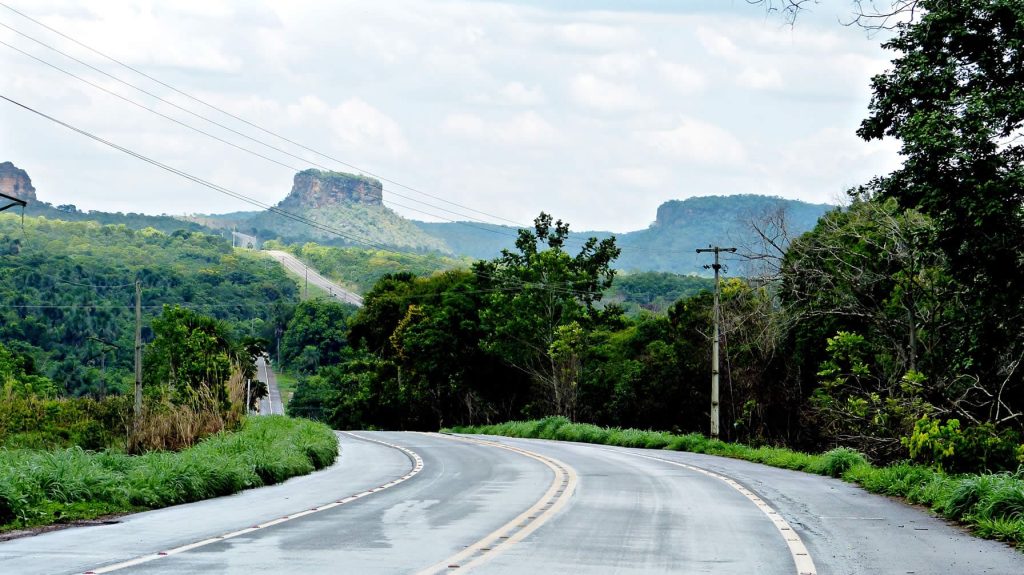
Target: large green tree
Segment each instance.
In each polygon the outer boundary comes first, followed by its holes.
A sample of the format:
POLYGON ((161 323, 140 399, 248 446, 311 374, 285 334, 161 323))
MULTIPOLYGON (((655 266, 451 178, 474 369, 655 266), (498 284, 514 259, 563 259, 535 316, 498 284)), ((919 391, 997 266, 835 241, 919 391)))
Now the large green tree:
MULTIPOLYGON (((613 237, 600 240, 589 238, 574 257, 567 252, 565 244, 569 234, 569 225, 543 212, 535 219, 534 229, 520 229, 515 250, 503 250, 501 257, 474 265, 479 285, 491 292, 482 319, 488 334, 483 343, 484 348, 502 357, 508 364, 526 374, 545 392, 540 395, 543 405, 536 405, 537 414, 554 414, 573 417, 578 384, 571 375, 575 370, 564 370, 563 362, 569 360, 566 353, 573 345, 566 340, 572 336, 562 328, 576 321, 588 328, 601 319, 602 314, 595 306, 611 283, 615 273, 610 265, 620 252, 613 237)), ((617 315, 617 308, 608 308, 603 315, 617 315)))
MULTIPOLYGON (((976 379, 994 397, 1019 398, 1024 380, 1018 367, 1024 352, 1020 326, 1024 319, 1024 98, 1024 4, 1018 0, 921 0, 915 3, 920 17, 916 22, 899 25, 896 37, 882 45, 898 54, 891 70, 875 77, 869 115, 858 132, 864 139, 897 138, 902 142, 903 166, 872 184, 882 194, 932 217, 936 224, 935 245, 947 256, 950 273, 959 285, 970 311, 955 318, 959 329, 949 332, 956 340, 957 363, 952 369, 976 379)), ((1011 414, 1021 408, 1009 404, 1011 414)))

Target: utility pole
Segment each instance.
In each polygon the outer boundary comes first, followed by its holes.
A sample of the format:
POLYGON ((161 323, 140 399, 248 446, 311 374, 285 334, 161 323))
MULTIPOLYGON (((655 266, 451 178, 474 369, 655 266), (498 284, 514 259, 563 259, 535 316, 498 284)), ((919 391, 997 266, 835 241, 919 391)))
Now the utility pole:
POLYGON ((308 266, 306 266, 305 269, 305 276, 304 295, 304 299, 308 299, 308 266))
POLYGON ((135 285, 136 291, 136 303, 135 307, 136 317, 135 346, 135 385, 134 412, 135 420, 134 424, 137 428, 141 418, 142 408, 142 349, 141 326, 141 281, 136 281, 135 285))
POLYGON ((719 325, 720 317, 720 274, 721 266, 719 256, 721 252, 735 253, 738 248, 722 248, 718 246, 710 246, 706 248, 698 248, 695 252, 700 253, 714 252, 714 263, 710 266, 705 265, 704 269, 713 268, 715 276, 715 281, 713 315, 713 322, 712 371, 711 396, 710 437, 716 440, 719 436, 719 425, 720 421, 719 412, 719 359, 720 329, 719 325))

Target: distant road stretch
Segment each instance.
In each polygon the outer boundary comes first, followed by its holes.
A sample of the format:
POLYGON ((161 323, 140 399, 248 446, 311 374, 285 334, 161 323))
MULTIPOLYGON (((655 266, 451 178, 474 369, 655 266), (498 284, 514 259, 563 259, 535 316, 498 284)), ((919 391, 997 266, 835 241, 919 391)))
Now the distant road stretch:
POLYGON ((308 272, 308 282, 328 292, 340 301, 361 307, 363 303, 362 297, 342 287, 323 276, 289 253, 275 250, 265 250, 265 252, 278 261, 288 270, 302 278, 306 278, 308 272))
POLYGON ((918 508, 872 494, 835 479, 706 455, 519 439, 443 436, 431 433, 361 432, 339 434, 341 457, 332 468, 277 485, 231 496, 122 517, 119 524, 69 529, 0 543, 0 573, 144 573, 151 574, 216 573, 246 575, 254 573, 444 574, 737 574, 779 575, 858 574, 1024 574, 1024 555, 1001 543, 977 539, 918 508))
POLYGON ((276 379, 276 377, 269 364, 264 357, 257 358, 257 375, 258 379, 266 384, 268 389, 268 395, 260 400, 259 411, 260 415, 284 415, 284 409, 276 379))

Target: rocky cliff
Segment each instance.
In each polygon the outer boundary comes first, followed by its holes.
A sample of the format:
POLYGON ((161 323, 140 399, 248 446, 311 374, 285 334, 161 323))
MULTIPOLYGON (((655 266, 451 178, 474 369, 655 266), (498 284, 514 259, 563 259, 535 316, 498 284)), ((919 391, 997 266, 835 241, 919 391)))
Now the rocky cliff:
POLYGON ((36 192, 27 173, 23 170, 16 167, 10 162, 4 162, 0 164, 0 193, 33 203, 37 201, 36 192))
POLYGON ((382 206, 382 184, 379 180, 351 174, 310 169, 297 173, 294 178, 292 190, 279 206, 283 208, 298 208, 318 209, 343 204, 360 204, 376 206, 382 206))

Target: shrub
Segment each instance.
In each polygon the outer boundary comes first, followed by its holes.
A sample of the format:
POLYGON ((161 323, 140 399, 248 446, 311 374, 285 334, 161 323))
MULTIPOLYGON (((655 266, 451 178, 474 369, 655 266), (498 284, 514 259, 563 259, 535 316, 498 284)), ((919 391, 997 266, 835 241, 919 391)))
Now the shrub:
POLYGON ((821 455, 818 459, 808 470, 818 474, 827 475, 838 478, 856 465, 863 465, 867 463, 866 458, 860 453, 853 449, 843 447, 839 447, 831 450, 821 455))

